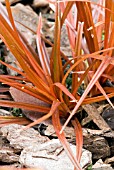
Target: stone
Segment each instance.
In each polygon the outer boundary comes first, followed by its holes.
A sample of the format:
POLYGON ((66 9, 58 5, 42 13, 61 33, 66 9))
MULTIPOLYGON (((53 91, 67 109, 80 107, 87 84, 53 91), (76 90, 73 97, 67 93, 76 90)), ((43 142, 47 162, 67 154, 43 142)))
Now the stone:
POLYGON ((0 116, 12 116, 12 113, 6 110, 2 109, 0 109, 0 116))
MULTIPOLYGON (((23 166, 28 167, 37 168, 37 167, 46 169, 47 170, 54 169, 52 170, 57 170, 57 169, 61 170, 65 169, 69 170, 73 169, 73 165, 69 159, 60 142, 58 139, 54 139, 41 145, 40 146, 36 145, 36 147, 32 146, 25 148, 21 153, 19 161, 23 166)), ((88 151, 84 149, 83 149, 82 153, 81 162, 81 167, 85 167, 91 164, 92 162, 91 160, 92 154, 88 151)), ((75 155, 75 145, 70 145, 73 152, 75 155)))
POLYGON ((114 166, 114 155, 113 157, 107 158, 106 157, 105 163, 108 164, 113 164, 114 166))
POLYGON ((49 5, 49 2, 46 0, 33 0, 33 2, 32 6, 36 8, 39 8, 44 7, 49 5))
MULTIPOLYGON (((1 149, 0 153, 0 156, 2 156, 1 152, 2 153, 6 156, 4 157, 1 158, 4 158, 2 161, 5 161, 5 158, 6 157, 6 161, 8 158, 10 161, 13 159, 13 163, 15 162, 19 163, 19 165, 30 168, 38 168, 42 170, 46 170, 51 169, 55 170, 59 168, 59 170, 65 169, 69 170, 74 168, 66 153, 63 148, 63 147, 58 139, 54 139, 50 140, 46 137, 40 135, 37 131, 32 128, 30 128, 26 130, 21 130, 25 126, 14 124, 10 125, 8 125, 1 128, 0 130, 0 134, 2 135, 0 139, 0 148, 4 148, 3 147, 8 149, 3 152, 3 149, 1 149), (8 144, 6 145, 3 143, 1 139, 4 139, 8 144), (10 157, 10 159, 8 156, 9 153, 10 157), (13 157, 15 158, 14 160, 13 157)), ((84 149, 82 151, 81 163, 81 167, 86 168, 88 165, 92 164, 92 153, 84 149)), ((75 152, 76 150, 75 145, 70 144, 71 149, 74 155, 76 154, 75 152)))
POLYGON ((3 162, 10 163, 14 163, 19 161, 19 155, 16 154, 16 150, 15 149, 11 147, 6 138, 5 138, 1 136, 0 137, 0 161, 3 162))
POLYGON ((7 148, 0 148, 0 160, 1 162, 12 163, 18 162, 19 158, 19 156, 18 155, 14 153, 13 149, 9 148, 11 149, 7 148))
POLYGON ((33 10, 30 6, 25 6, 19 3, 18 4, 12 7, 11 6, 13 16, 16 24, 16 26, 24 37, 26 38, 28 44, 25 44, 31 46, 35 51, 36 47, 36 32, 38 24, 38 16, 33 10))
MULTIPOLYGON (((12 13, 15 20, 16 21, 20 22, 21 23, 32 30, 35 31, 37 30, 38 20, 38 15, 34 12, 30 6, 25 6, 19 3, 18 4, 12 7, 11 10, 12 8, 12 13)), ((19 28, 21 31, 22 32, 26 32, 26 31, 28 32, 29 30, 20 24, 19 28)))
POLYGON ((10 124, 12 125, 8 125, 1 128, 0 131, 2 135, 3 136, 10 142, 10 146, 21 151, 23 149, 27 147, 41 144, 49 140, 48 138, 40 135, 38 131, 34 130, 33 128, 25 129, 27 130, 22 130, 25 126, 14 124, 10 124))

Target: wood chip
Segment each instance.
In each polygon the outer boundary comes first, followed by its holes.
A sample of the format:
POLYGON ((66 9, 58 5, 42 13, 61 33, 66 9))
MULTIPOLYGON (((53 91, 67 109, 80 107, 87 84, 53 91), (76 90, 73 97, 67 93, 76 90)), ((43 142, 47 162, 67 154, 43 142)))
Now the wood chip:
POLYGON ((109 126, 99 113, 97 109, 94 105, 87 104, 82 106, 83 108, 91 118, 95 124, 99 127, 99 129, 108 131, 109 129, 110 131, 110 127, 109 126))

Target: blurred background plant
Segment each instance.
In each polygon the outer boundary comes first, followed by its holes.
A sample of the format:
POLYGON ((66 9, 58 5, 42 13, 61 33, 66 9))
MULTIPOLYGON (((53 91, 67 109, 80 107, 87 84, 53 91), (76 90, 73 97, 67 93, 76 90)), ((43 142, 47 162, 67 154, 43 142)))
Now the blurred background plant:
POLYGON ((12 107, 31 110, 39 112, 42 112, 42 116, 27 126, 27 128, 39 123, 51 117, 52 117, 52 122, 55 129, 56 133, 74 166, 74 169, 81 170, 80 163, 79 165, 83 142, 82 128, 76 116, 78 112, 79 107, 84 105, 102 101, 103 100, 107 100, 112 107, 114 108, 113 104, 110 99, 110 98, 114 97, 114 89, 113 85, 114 79, 113 75, 114 71, 113 67, 114 63, 114 57, 113 59, 114 49, 114 0, 100 0, 96 3, 89 0, 71 1, 73 0, 49 0, 50 7, 55 13, 54 38, 54 43, 51 42, 44 37, 42 31, 42 17, 40 13, 36 36, 37 48, 37 54, 32 47, 28 45, 26 39, 18 29, 16 23, 13 19, 10 7, 9 1, 6 0, 6 8, 0 3, 0 37, 18 61, 21 71, 0 60, 0 63, 19 73, 19 76, 0 75, 0 81, 25 93, 38 99, 44 103, 46 103, 46 105, 26 103, 27 102, 17 102, 9 100, 0 100, 0 105, 6 107, 12 107), (77 154, 75 158, 65 137, 64 129, 72 118, 72 123, 76 132, 76 152, 77 154), (67 57, 60 49, 61 31, 64 24, 66 26, 70 49, 72 54, 71 58, 67 57), (46 48, 45 43, 52 47, 51 54, 49 55, 46 48), (63 126, 61 125, 60 118, 65 118, 65 122, 63 126), (111 83, 111 86, 107 85, 107 81, 111 83))

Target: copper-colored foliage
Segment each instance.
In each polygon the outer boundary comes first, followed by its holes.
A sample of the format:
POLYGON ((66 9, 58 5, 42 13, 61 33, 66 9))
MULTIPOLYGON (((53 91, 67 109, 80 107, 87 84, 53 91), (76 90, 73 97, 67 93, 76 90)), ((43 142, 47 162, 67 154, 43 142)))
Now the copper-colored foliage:
POLYGON ((91 3, 91 1, 83 0, 78 1, 74 0, 55 1, 47 0, 55 6, 55 23, 54 44, 46 40, 41 34, 42 26, 42 15, 39 16, 39 22, 37 32, 37 43, 38 55, 30 49, 30 47, 26 45, 26 38, 18 31, 12 16, 9 1, 6 0, 7 11, 0 2, 0 37, 15 57, 23 71, 20 71, 1 61, 0 62, 10 68, 19 73, 22 77, 0 75, 0 81, 29 95, 47 104, 42 106, 38 103, 26 103, 26 101, 18 102, 1 100, 1 106, 14 107, 25 109, 29 109, 33 111, 41 111, 44 115, 38 119, 35 123, 29 125, 29 127, 34 124, 43 121, 52 116, 52 121, 57 135, 64 147, 76 170, 82 170, 79 163, 81 154, 83 140, 82 136, 81 127, 76 119, 72 121, 75 130, 77 135, 77 152, 80 155, 75 158, 71 151, 66 139, 63 131, 66 126, 82 104, 87 104, 100 101, 106 99, 113 108, 113 105, 109 99, 114 96, 113 87, 107 87, 101 86, 108 80, 113 81, 113 70, 114 60, 113 56, 114 52, 114 26, 113 22, 114 8, 114 0, 106 1, 105 5, 102 0, 97 3, 91 3), (72 53, 72 57, 70 60, 60 49, 61 27, 66 24, 68 35, 69 43, 72 53), (72 75, 71 90, 67 89, 67 80, 70 73, 72 75), (45 42, 50 44, 52 47, 52 51, 50 57, 47 52, 45 42), (63 127, 61 126, 60 122, 61 116, 68 117, 63 127), (84 85, 84 91, 82 95, 79 95, 78 90, 83 83, 84 85), (61 63, 63 58, 66 60, 65 64, 61 63), (97 15, 93 16, 92 11, 95 15, 97 9, 97 15), (104 38, 101 37, 104 33, 104 38), (104 49, 102 50, 102 45, 104 49))

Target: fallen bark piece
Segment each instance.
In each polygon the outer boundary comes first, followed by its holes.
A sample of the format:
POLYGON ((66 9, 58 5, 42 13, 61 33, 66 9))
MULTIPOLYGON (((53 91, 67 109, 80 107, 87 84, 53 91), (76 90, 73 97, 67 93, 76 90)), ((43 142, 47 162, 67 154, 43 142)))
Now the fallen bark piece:
MULTIPOLYGON (((22 165, 26 167, 30 167, 37 168, 37 167, 46 169, 47 170, 53 169, 54 170, 61 170, 66 169, 64 170, 69 170, 73 169, 73 166, 66 153, 63 149, 63 148, 59 140, 58 139, 54 139, 52 140, 47 142, 41 145, 40 146, 36 145, 25 148, 21 153, 20 158, 19 160, 22 165)), ((91 152, 87 151, 88 150, 83 149, 81 160, 81 167, 85 168, 86 167, 92 163, 92 156, 91 152)), ((75 145, 70 145, 73 152, 75 155, 75 145)))
POLYGON ((109 126, 102 117, 99 113, 95 106, 91 104, 92 105, 89 104, 84 105, 82 106, 83 108, 91 118, 96 125, 102 130, 110 130, 110 127, 109 126))
POLYGON ((20 125, 14 124, 10 124, 12 125, 9 125, 2 127, 0 131, 4 137, 6 137, 9 142, 10 142, 10 146, 14 148, 15 149, 19 149, 21 150, 25 148, 26 147, 37 144, 38 145, 45 142, 49 140, 47 137, 42 136, 37 132, 39 131, 37 131, 32 128, 30 128, 26 130, 23 130, 21 129, 25 127, 20 125))
MULTIPOLYGON (((92 121, 92 119, 91 115, 89 115, 83 119, 81 123, 82 126, 84 126, 91 121, 92 121)), ((98 112, 99 116, 103 111, 103 109, 109 106, 109 104, 99 104, 101 105, 97 108, 96 108, 98 112)))
POLYGON ((101 158, 107 158, 105 157, 110 156, 110 148, 108 144, 108 143, 104 137, 96 136, 89 136, 88 134, 88 137, 84 137, 84 148, 90 150, 88 151, 92 152, 93 159, 96 159, 97 160, 101 158))

